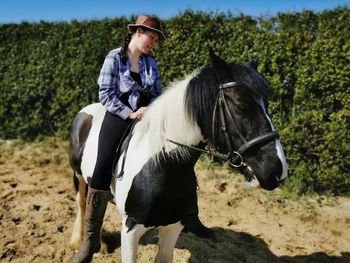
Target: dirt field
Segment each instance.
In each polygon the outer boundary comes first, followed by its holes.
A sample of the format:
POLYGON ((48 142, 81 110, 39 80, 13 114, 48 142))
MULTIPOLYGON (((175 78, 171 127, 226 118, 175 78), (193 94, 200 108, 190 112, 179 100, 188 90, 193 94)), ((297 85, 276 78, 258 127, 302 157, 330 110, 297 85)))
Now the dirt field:
MULTIPOLYGON (((280 190, 270 192, 245 189, 241 176, 229 172, 223 167, 215 167, 204 158, 196 167, 200 189, 199 194, 200 217, 204 223, 214 229, 218 237, 215 242, 201 239, 191 234, 181 234, 174 253, 174 262, 199 262, 228 263, 245 262, 258 263, 285 262, 350 263, 350 198, 332 198, 323 196, 298 198, 286 198, 280 190)), ((47 139, 43 142, 26 144, 16 141, 0 141, 0 262, 71 262, 74 252, 68 245, 76 210, 75 197, 72 182, 72 173, 68 166, 66 150, 68 144, 52 139, 47 139)), ((109 254, 95 254, 94 262, 120 262, 120 219, 113 205, 109 205, 105 219, 105 238, 109 246, 109 254)), ((157 232, 153 229, 142 238, 138 254, 138 262, 153 262, 156 252, 157 232)))

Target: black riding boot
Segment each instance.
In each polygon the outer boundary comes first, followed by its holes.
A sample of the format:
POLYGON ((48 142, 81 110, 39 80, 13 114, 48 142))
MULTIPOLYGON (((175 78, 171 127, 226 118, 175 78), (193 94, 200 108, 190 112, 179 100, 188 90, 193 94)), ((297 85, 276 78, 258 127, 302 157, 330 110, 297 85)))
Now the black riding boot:
POLYGON ((94 253, 98 252, 101 246, 100 241, 100 230, 103 222, 103 218, 105 213, 108 201, 110 198, 110 190, 96 190, 89 187, 87 197, 86 209, 84 221, 84 233, 83 242, 79 250, 73 259, 73 263, 86 263, 91 262, 94 253))
POLYGON ((211 239, 215 239, 216 237, 215 232, 209 228, 203 225, 198 216, 199 211, 197 203, 197 194, 195 194, 190 203, 186 212, 185 217, 182 221, 184 225, 183 233, 184 232, 191 232, 198 236, 202 238, 211 239))

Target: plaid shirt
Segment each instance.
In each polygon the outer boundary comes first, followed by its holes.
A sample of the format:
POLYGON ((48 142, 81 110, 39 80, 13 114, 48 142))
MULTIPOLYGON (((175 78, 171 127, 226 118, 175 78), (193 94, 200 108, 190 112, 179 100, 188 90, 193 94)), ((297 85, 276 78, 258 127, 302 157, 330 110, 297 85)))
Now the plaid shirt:
POLYGON ((150 97, 151 102, 158 96, 161 94, 161 90, 160 73, 158 69, 157 63, 154 58, 149 55, 142 55, 140 58, 140 74, 142 82, 142 87, 130 76, 130 65, 129 61, 125 64, 122 63, 119 55, 122 48, 118 48, 111 51, 106 57, 103 66, 102 66, 98 80, 99 90, 99 99, 103 106, 111 113, 119 116, 126 120, 131 113, 137 110, 141 92, 146 92, 150 97), (131 109, 119 100, 119 99, 123 94, 127 94, 129 99, 128 99, 131 109))

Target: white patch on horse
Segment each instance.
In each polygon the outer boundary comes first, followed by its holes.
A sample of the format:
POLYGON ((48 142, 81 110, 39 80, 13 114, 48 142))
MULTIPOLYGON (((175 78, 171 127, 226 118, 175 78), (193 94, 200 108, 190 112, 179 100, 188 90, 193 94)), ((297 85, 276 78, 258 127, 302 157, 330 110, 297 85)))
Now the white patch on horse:
MULTIPOLYGON (((281 143, 279 139, 275 139, 276 147, 277 154, 282 164, 283 169, 282 174, 280 178, 280 180, 282 180, 286 178, 288 174, 288 167, 286 159, 281 143)), ((258 102, 262 109, 264 113, 270 124, 272 131, 276 131, 275 130, 274 126, 269 116, 266 111, 265 105, 262 99, 260 98, 258 101, 258 102)))
POLYGON ((94 170, 97 158, 97 154, 98 144, 99 134, 106 110, 100 103, 96 103, 87 106, 80 111, 89 114, 93 116, 92 121, 92 125, 88 136, 85 145, 84 152, 90 153, 86 156, 82 155, 81 167, 82 173, 85 179, 91 178, 94 170))

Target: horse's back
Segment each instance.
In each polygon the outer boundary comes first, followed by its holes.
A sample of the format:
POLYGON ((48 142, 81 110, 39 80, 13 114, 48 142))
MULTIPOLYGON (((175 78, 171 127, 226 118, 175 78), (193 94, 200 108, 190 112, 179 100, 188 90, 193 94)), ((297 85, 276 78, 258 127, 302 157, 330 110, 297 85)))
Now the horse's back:
POLYGON ((97 117, 102 114, 103 117, 106 110, 101 103, 92 103, 94 104, 90 104, 81 109, 78 114, 83 112, 87 114, 89 114, 95 117, 97 117))
MULTIPOLYGON (((85 157, 89 157, 91 151, 85 151, 92 146, 90 145, 96 145, 94 143, 98 141, 98 136, 100 128, 105 112, 104 107, 99 103, 95 103, 87 106, 78 112, 73 121, 70 136, 70 143, 69 156, 70 164, 74 171, 78 172, 79 174, 83 174, 82 167, 82 162, 85 157)), ((92 151, 96 151, 97 148, 92 148, 92 151)))

